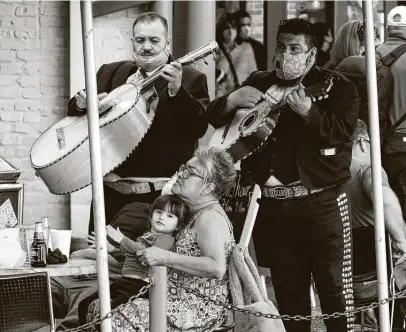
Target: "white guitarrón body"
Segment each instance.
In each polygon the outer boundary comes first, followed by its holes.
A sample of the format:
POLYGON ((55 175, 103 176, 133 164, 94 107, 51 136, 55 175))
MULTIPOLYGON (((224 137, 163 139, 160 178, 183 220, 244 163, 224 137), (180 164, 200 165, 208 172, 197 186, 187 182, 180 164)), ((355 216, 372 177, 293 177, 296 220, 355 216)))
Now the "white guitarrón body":
MULTIPOLYGON (((38 139, 33 146, 31 152, 31 164, 52 193, 59 194, 69 193, 91 184, 90 157, 88 139, 88 116, 75 116, 73 117, 66 117, 46 130, 38 139)), ((147 102, 138 89, 131 85, 122 85, 119 90, 130 89, 125 94, 120 96, 120 102, 112 108, 110 112, 100 118, 100 145, 104 156, 102 164, 103 174, 107 174, 126 159, 142 139, 152 122, 154 112, 146 112, 147 102), (114 121, 114 126, 107 125, 114 121)), ((114 97, 111 93, 108 97, 112 97, 114 106, 114 97)), ((116 89, 117 95, 121 92, 116 89)))
MULTIPOLYGON (((125 84, 115 89, 100 101, 99 109, 100 142, 102 158, 102 167, 103 175, 108 174, 126 160, 129 156, 138 146, 148 131, 155 117, 155 111, 159 101, 159 97, 153 86, 156 79, 160 77, 163 66, 156 70, 136 87, 132 84, 125 84)), ((82 116, 72 117, 66 117, 47 129, 33 144, 30 155, 30 164, 45 183, 51 193, 58 194, 67 194, 81 189, 91 184, 91 180, 88 127, 87 114, 82 116)), ((183 65, 187 65, 213 54, 218 50, 217 42, 212 42, 176 60, 183 65)))

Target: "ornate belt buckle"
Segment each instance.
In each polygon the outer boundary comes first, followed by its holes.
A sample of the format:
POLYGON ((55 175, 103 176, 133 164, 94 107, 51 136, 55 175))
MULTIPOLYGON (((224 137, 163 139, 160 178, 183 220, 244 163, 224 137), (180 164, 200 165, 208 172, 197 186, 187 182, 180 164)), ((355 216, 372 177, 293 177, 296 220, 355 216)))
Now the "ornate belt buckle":
POLYGON ((291 196, 290 191, 288 188, 284 187, 272 187, 268 189, 269 196, 270 196, 277 199, 283 199, 290 198, 291 196))

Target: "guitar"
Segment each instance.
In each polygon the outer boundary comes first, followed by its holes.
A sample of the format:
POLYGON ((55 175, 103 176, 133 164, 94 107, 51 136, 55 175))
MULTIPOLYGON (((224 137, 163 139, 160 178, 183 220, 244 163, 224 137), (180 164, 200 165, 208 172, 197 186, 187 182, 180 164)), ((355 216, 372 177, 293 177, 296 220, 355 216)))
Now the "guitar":
MULTIPOLYGON (((280 112, 286 104, 285 98, 273 106, 265 99, 257 104, 253 109, 241 109, 237 111, 232 121, 226 125, 215 130, 209 144, 210 147, 215 147, 227 150, 232 156, 235 163, 244 159, 261 147, 272 132, 276 125, 279 117, 280 112)), ((334 76, 329 76, 326 81, 316 84, 306 88, 306 94, 314 100, 328 98, 328 94, 334 83, 334 76)))
MULTIPOLYGON (((155 111, 159 98, 153 85, 157 79, 161 77, 163 65, 142 81, 136 86, 129 83, 122 85, 115 89, 99 102, 99 120, 103 175, 108 174, 121 164, 137 147, 149 129, 154 119, 155 111)), ((86 114, 81 116, 67 116, 47 129, 33 144, 30 154, 30 163, 38 175, 53 194, 67 194, 81 189, 91 184, 90 158, 88 137, 88 118, 86 114)), ((176 60, 182 65, 193 64, 202 58, 207 65, 206 57, 213 54, 213 60, 218 50, 218 44, 214 41, 176 60)))

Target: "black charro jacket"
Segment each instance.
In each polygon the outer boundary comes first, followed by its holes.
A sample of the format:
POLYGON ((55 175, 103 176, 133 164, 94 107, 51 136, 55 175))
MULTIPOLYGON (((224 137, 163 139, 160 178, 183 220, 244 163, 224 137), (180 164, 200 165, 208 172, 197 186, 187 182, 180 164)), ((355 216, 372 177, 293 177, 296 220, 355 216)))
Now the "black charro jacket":
MULTIPOLYGON (((278 155, 274 152, 273 142, 280 138, 290 142, 286 146, 287 150, 293 148, 294 157, 290 160, 296 160, 295 168, 303 185, 309 189, 313 189, 346 182, 350 177, 350 166, 352 154, 352 145, 350 138, 355 130, 358 117, 358 96, 356 86, 341 74, 315 66, 314 66, 305 77, 302 82, 305 88, 324 81, 331 75, 334 75, 334 84, 328 94, 328 98, 313 102, 307 120, 302 119, 286 105, 281 111, 278 122, 274 130, 265 143, 261 148, 241 162, 242 173, 248 172, 255 182, 261 186, 265 183, 269 176, 273 173, 278 178, 278 172, 271 173, 274 165, 278 165, 278 155), (326 151, 330 151, 329 155, 325 155, 326 151), (282 131, 277 128, 283 127, 282 131)), ((231 120, 235 112, 224 113, 228 94, 211 102, 208 107, 209 122, 216 128, 223 126, 231 120)), ((251 74, 242 85, 254 87, 264 92, 277 81, 275 72, 262 72, 258 71, 251 74)), ((279 171, 284 165, 279 163, 279 171)), ((282 151, 279 145, 278 152, 282 151)))
MULTIPOLYGON (((114 172, 122 177, 170 177, 178 170, 180 165, 190 159, 197 144, 197 140, 205 134, 208 124, 206 113, 206 108, 210 101, 208 92, 206 75, 198 71, 191 66, 183 66, 182 85, 177 95, 169 98, 166 81, 159 78, 155 85, 159 96, 159 101, 153 122, 147 133, 134 151, 114 172)), ((102 65, 97 73, 97 85, 98 93, 109 92, 126 83, 127 78, 137 71, 138 69, 133 61, 121 61, 102 65)), ((79 115, 84 114, 77 110, 75 98, 71 98, 68 105, 68 115, 79 115)))

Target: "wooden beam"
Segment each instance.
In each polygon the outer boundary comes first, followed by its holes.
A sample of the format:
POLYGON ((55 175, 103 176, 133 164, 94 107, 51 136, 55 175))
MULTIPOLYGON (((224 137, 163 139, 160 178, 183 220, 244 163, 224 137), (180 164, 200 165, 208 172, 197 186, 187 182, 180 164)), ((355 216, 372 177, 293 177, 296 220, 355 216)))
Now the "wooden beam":
POLYGON ((109 14, 123 10, 135 7, 141 5, 153 2, 154 1, 93 1, 93 17, 97 17, 109 14))

